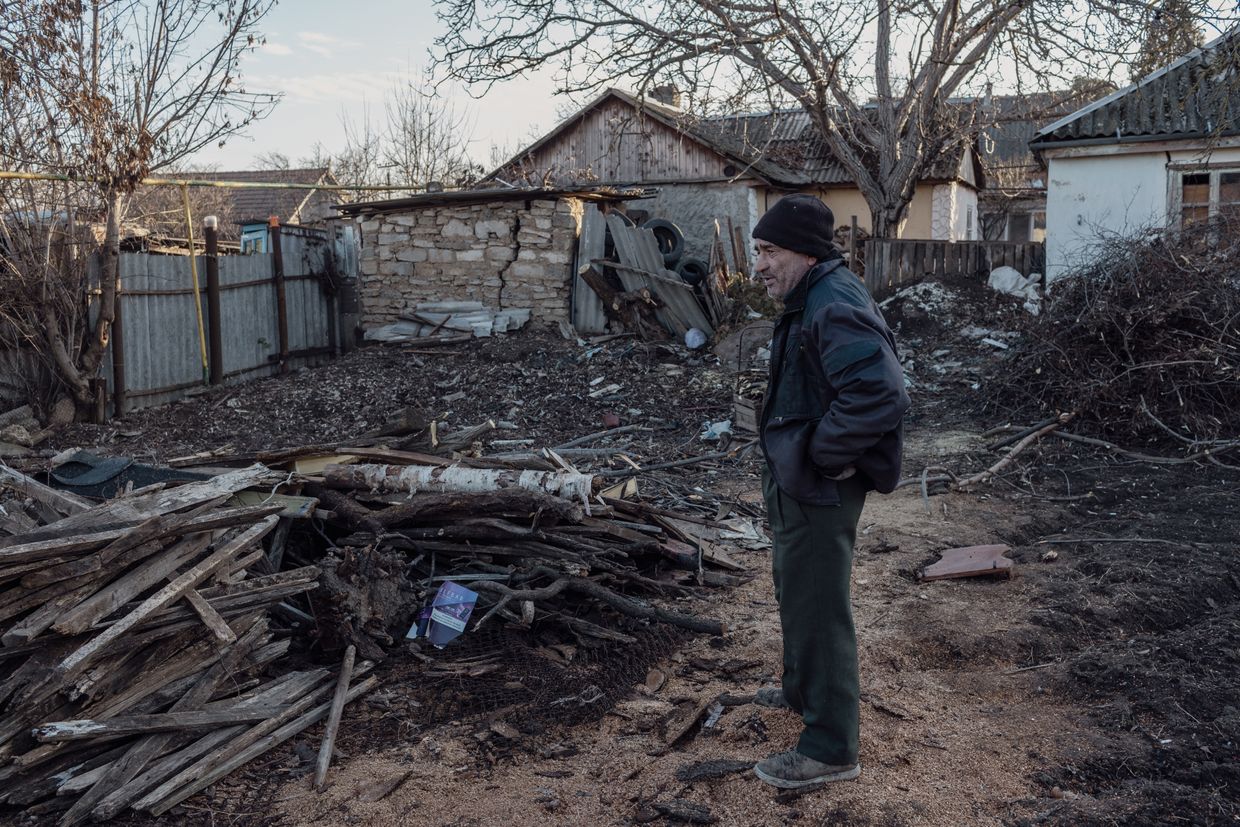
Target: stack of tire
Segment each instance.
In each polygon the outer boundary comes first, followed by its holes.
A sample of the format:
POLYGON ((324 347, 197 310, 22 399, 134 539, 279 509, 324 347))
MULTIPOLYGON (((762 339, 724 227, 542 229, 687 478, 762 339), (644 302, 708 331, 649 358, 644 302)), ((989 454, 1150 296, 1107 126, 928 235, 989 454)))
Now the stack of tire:
MULTIPOLYGON (((709 264, 698 257, 685 255, 685 241, 683 233, 678 226, 669 220, 658 218, 643 220, 641 227, 652 231, 656 239, 666 267, 679 275, 683 281, 691 286, 696 287, 704 281, 709 271, 709 264)), ((629 226, 636 226, 634 221, 622 213, 617 213, 629 226)), ((607 240, 610 247, 610 233, 607 233, 607 240)), ((612 254, 609 248, 608 255, 612 254)))

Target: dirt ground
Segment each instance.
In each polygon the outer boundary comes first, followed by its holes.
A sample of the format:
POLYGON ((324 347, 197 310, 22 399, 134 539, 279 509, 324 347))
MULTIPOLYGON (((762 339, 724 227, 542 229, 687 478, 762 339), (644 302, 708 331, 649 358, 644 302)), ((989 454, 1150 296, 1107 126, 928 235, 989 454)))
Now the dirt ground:
MULTIPOLYGON (((613 707, 596 710, 583 690, 532 716, 504 707, 442 719, 422 706, 418 664, 397 648, 380 668, 381 691, 346 710, 338 755, 324 793, 308 789, 318 735, 314 730, 194 799, 162 823, 327 825, 542 825, 715 823, 730 825, 1232 824, 1240 812, 1240 711, 1234 686, 1240 659, 1240 582, 1234 570, 1240 473, 1200 465, 1162 468, 1119 462, 1107 454, 1047 445, 977 492, 923 496, 915 484, 866 503, 852 584, 862 663, 862 774, 859 780, 796 796, 780 795, 742 767, 793 744, 799 727, 791 714, 744 704, 724 706, 669 747, 666 734, 722 695, 740 696, 779 679, 779 631, 769 574, 769 550, 734 551, 757 577, 739 589, 709 591, 676 607, 722 619, 730 630, 724 638, 665 636, 608 667, 631 687, 613 707), (984 543, 1011 544, 1015 578, 920 583, 915 574, 945 548, 984 543)), ((504 438, 535 437, 540 445, 601 429, 604 413, 656 428, 630 446, 648 462, 714 451, 696 438, 702 422, 728 416, 733 379, 707 356, 619 340, 601 348, 523 333, 431 356, 375 347, 314 371, 222 390, 104 427, 79 426, 58 436, 55 447, 83 446, 155 460, 229 444, 242 451, 345 438, 377 425, 395 408, 415 404, 457 428, 494 416, 515 426, 504 438), (623 387, 597 399, 590 390, 610 383, 623 387)), ((970 419, 968 368, 915 388, 905 465, 907 475, 938 465, 966 475, 996 461, 978 434, 992 424, 970 419)), ((758 459, 690 467, 643 478, 644 495, 710 511, 727 502, 740 514, 757 513, 758 459)), ((469 693, 468 678, 431 686, 437 693, 469 693)))

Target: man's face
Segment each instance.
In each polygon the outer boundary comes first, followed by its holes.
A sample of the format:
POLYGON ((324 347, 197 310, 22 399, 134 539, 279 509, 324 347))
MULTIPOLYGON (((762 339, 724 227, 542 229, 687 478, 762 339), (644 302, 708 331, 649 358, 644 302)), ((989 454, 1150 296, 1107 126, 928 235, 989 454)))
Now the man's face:
POLYGON ((755 268, 756 278, 760 279, 766 288, 769 296, 782 300, 788 295, 804 275, 817 262, 814 257, 791 251, 758 238, 755 242, 756 259, 755 268))

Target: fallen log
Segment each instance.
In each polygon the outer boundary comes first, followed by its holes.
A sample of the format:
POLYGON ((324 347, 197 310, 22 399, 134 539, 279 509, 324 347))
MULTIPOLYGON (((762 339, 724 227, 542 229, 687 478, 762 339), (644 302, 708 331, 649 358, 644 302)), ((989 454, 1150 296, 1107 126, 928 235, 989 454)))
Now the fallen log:
POLYGON ((521 489, 587 503, 591 493, 592 475, 563 471, 558 472, 514 471, 454 466, 450 467, 377 465, 329 465, 324 470, 324 479, 328 486, 345 489, 383 491, 483 493, 506 489, 521 489))

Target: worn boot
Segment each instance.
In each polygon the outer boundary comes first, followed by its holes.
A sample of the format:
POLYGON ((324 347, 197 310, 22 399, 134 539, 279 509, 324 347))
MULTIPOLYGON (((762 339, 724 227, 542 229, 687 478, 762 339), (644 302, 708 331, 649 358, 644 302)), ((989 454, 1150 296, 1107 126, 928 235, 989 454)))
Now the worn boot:
POLYGON ((763 781, 781 789, 793 789, 819 783, 850 780, 856 778, 860 773, 860 764, 844 765, 828 765, 803 755, 793 750, 773 755, 755 765, 755 774, 763 781))
POLYGON ((754 703, 760 706, 777 709, 792 710, 791 704, 787 700, 781 688, 777 687, 766 687, 756 690, 754 697, 754 703))

